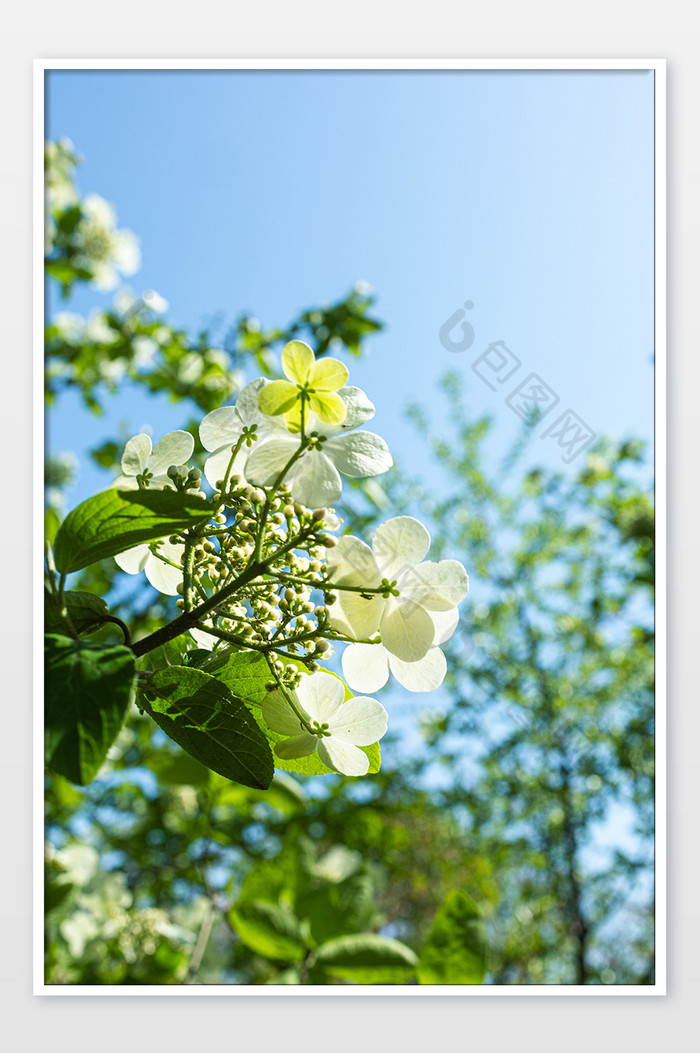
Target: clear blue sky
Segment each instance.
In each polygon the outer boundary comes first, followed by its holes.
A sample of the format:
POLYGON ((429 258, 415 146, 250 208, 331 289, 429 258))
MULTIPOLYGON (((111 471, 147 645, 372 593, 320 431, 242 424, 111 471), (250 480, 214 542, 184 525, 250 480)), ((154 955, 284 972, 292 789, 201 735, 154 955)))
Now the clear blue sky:
MULTIPOLYGON (((170 319, 193 329, 221 311, 228 320, 247 310, 267 324, 287 323, 302 307, 335 299, 360 278, 372 284, 387 331, 370 341, 367 359, 352 365, 351 381, 365 388, 378 406, 374 425, 402 460, 427 470, 427 457, 401 410, 407 401, 419 399, 439 413, 434 382, 449 367, 467 375, 470 412, 494 412, 503 444, 519 425, 503 396, 530 372, 538 373, 562 399, 550 419, 570 407, 598 434, 652 436, 653 415, 653 73, 626 72, 54 71, 48 75, 48 135, 70 137, 85 160, 78 174, 82 192, 98 192, 116 205, 120 223, 140 236, 144 263, 130 283, 137 292, 152 286, 170 301, 170 319), (502 339, 523 363, 511 382, 494 393, 469 368, 480 351, 502 339), (439 327, 468 300, 475 304, 467 316, 477 335, 470 350, 452 354, 439 343, 439 327)), ((92 446, 123 422, 133 433, 150 420, 157 435, 182 423, 178 406, 152 407, 125 393, 100 423, 75 412, 77 401, 67 399, 51 424, 53 450, 92 446)), ((534 434, 531 458, 558 463, 559 450, 534 434)), ((85 468, 74 501, 105 484, 95 470, 85 468)), ((82 291, 68 305, 83 312, 104 298, 82 291)))

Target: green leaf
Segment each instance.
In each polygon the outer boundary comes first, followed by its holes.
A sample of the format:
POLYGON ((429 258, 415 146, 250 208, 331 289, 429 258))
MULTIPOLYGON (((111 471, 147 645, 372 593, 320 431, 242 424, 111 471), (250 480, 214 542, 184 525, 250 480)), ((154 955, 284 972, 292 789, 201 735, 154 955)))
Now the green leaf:
POLYGON ((172 533, 207 522, 214 511, 208 502, 191 494, 165 490, 122 491, 112 488, 89 498, 71 511, 61 525, 56 536, 54 554, 57 569, 64 574, 79 570, 97 561, 117 554, 141 543, 158 539, 172 533))
POLYGON ((211 770, 183 751, 175 755, 170 755, 160 750, 148 758, 147 766, 156 774, 161 784, 170 785, 202 785, 208 783, 211 770))
POLYGON ((316 964, 335 977, 361 984, 400 984, 414 977, 417 960, 416 956, 410 948, 399 941, 368 933, 367 934, 346 936, 325 943, 317 951, 316 964))
POLYGON ((187 656, 190 652, 186 649, 195 647, 194 639, 185 634, 178 637, 139 657, 138 662, 138 669, 148 671, 155 671, 175 666, 189 665, 187 656))
POLYGON ((63 594, 62 602, 47 589, 45 589, 45 632, 67 635, 73 635, 72 628, 79 634, 94 632, 104 624, 105 616, 109 614, 109 609, 106 603, 100 596, 90 593, 68 591, 63 594))
POLYGON ((306 949, 299 921, 288 909, 262 900, 239 904, 230 911, 229 919, 244 944, 255 953, 269 959, 293 962, 304 960, 306 949))
POLYGON ((65 286, 69 286, 77 277, 75 268, 69 263, 59 260, 47 260, 45 263, 45 269, 47 274, 53 277, 65 286))
POLYGON ((93 780, 122 725, 132 693, 135 659, 130 649, 122 645, 87 642, 56 635, 47 635, 45 639, 45 761, 49 768, 75 783, 85 785, 93 780))
POLYGON ((164 732, 194 758, 224 777, 254 788, 265 789, 270 785, 274 772, 272 756, 266 740, 244 704, 233 696, 225 685, 201 670, 180 666, 171 666, 150 675, 139 691, 139 700, 149 714, 164 732))
POLYGON ((481 984, 485 973, 486 957, 486 947, 482 924, 477 906, 467 894, 460 890, 452 890, 446 897, 437 913, 430 933, 420 952, 417 974, 419 984, 481 984))
MULTIPOLYGON (((243 700, 272 747, 286 737, 270 730, 262 717, 261 706, 267 694, 266 685, 271 678, 266 659, 258 652, 231 648, 224 651, 212 652, 200 667, 228 686, 234 696, 243 700)), ((296 759, 284 760, 274 755, 274 766, 282 770, 304 775, 331 774, 330 770, 316 754, 296 759)), ((370 760, 369 774, 379 772, 381 757, 379 743, 362 748, 370 760)), ((346 700, 353 695, 346 686, 346 700)))
POLYGON ((337 937, 363 931, 374 915, 374 901, 375 885, 367 871, 362 870, 336 882, 314 882, 310 888, 303 889, 296 898, 295 908, 299 916, 308 919, 311 936, 317 945, 337 937))
POLYGON ((45 509, 44 518, 44 538, 53 546, 58 529, 60 525, 60 518, 57 512, 53 507, 50 506, 45 509))

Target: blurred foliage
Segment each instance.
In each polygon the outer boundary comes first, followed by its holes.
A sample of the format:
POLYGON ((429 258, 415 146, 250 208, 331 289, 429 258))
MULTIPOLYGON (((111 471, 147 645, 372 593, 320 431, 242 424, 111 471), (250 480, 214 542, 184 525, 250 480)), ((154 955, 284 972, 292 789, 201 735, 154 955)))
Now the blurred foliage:
POLYGON ((391 494, 398 509, 418 508, 436 524, 435 558, 462 553, 472 572, 470 599, 447 650, 449 704, 424 722, 424 737, 450 784, 441 795, 447 810, 462 816, 498 884, 499 895, 488 931, 499 960, 494 983, 653 983, 654 654, 653 650, 654 518, 643 443, 599 441, 576 473, 519 467, 530 434, 528 428, 494 474, 483 470, 492 421, 465 416, 461 379, 451 374, 442 383, 449 408, 437 436, 418 406, 410 414, 443 469, 439 498, 416 483, 400 479, 391 494))
MULTIPOLYGON (((367 779, 276 777, 268 792, 227 783, 183 753, 133 707, 97 781, 82 789, 52 775, 46 781, 47 884, 46 977, 50 984, 332 984, 354 982, 479 982, 484 947, 469 905, 478 903, 488 945, 487 984, 647 984, 653 982, 653 514, 645 448, 638 441, 602 442, 567 473, 525 466, 529 428, 493 471, 492 421, 468 415, 458 376, 443 383, 448 407, 437 431, 418 406, 410 416, 435 454, 430 486, 401 472, 345 486, 342 513, 347 531, 366 533, 380 520, 408 510, 433 523, 433 558, 458 557, 470 571, 473 587, 448 650, 448 677, 442 690, 426 700, 420 751, 386 736, 382 772, 367 779)), ((88 412, 98 414, 110 394, 130 384, 181 404, 183 417, 227 403, 252 374, 275 373, 274 348, 298 334, 322 350, 361 354, 363 338, 382 327, 368 315, 374 298, 360 285, 332 306, 305 310, 286 327, 265 329, 246 314, 217 342, 212 332, 186 333, 167 323, 162 296, 119 291, 110 310, 98 309, 88 318, 52 312, 47 328, 47 395, 50 405, 71 387, 80 391, 88 412)), ((67 143, 48 149, 49 280, 67 295, 77 282, 97 284, 62 216, 82 205, 74 185, 75 152, 67 143)), ((136 639, 177 614, 173 599, 157 595, 143 579, 126 578, 108 559, 75 574, 74 591, 109 597, 111 614, 127 620, 136 639)), ((54 534, 62 513, 61 491, 71 478, 71 460, 54 452, 48 467, 47 531, 54 534)), ((122 439, 97 435, 91 456, 108 473, 120 462, 122 439)), ((153 667, 177 661, 193 643, 181 638, 152 654, 153 667)), ((90 637, 96 641, 121 643, 121 631, 111 623, 90 637)))

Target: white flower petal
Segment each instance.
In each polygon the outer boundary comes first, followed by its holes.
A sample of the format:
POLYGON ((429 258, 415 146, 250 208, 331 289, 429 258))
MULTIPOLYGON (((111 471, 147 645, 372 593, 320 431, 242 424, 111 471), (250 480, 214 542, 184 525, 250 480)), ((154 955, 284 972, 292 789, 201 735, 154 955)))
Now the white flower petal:
MULTIPOLYGON (((205 477, 212 487, 216 489, 217 482, 224 481, 232 454, 230 445, 226 445, 213 453, 205 462, 204 469, 205 477)), ((229 475, 229 479, 235 475, 239 475, 244 480, 244 471, 248 458, 248 451, 245 447, 238 452, 235 458, 229 475)))
POLYGON ((324 445, 324 452, 333 462, 339 471, 353 478, 365 478, 386 472, 394 463, 385 440, 373 433, 365 431, 358 431, 350 434, 344 434, 329 438, 324 445))
POLYGON ((455 631, 459 622, 459 612, 456 607, 448 611, 428 611, 435 628, 435 635, 433 643, 438 646, 451 638, 455 631))
MULTIPOLYGON (((298 736, 301 730, 300 721, 293 711, 286 697, 280 690, 277 689, 267 694, 262 704, 262 714, 268 726, 274 731, 280 734, 298 736)), ((290 692, 300 711, 304 713, 304 708, 299 701, 296 692, 290 692)))
POLYGON ((400 586, 401 594, 411 599, 430 610, 439 611, 450 610, 462 601, 467 594, 469 582, 466 571, 462 564, 455 560, 443 560, 438 562, 425 561, 404 576, 400 586))
POLYGON ((388 653, 382 644, 350 644, 345 649, 342 656, 342 665, 344 677, 351 688, 360 691, 370 693, 378 690, 386 684, 389 676, 389 664, 388 653))
POLYGON ((148 463, 152 450, 151 438, 145 434, 140 434, 127 441, 121 461, 122 472, 128 476, 135 476, 143 473, 148 463))
MULTIPOLYGON (((369 599, 365 599, 361 593, 337 591, 338 600, 330 608, 330 622, 338 631, 343 632, 352 639, 359 640, 365 640, 373 635, 379 628, 386 602, 381 596, 373 596, 369 599)), ((432 640, 432 622, 431 624, 431 642, 432 640)))
POLYGON ((130 476, 120 475, 114 481, 111 485, 111 488, 115 488, 123 490, 139 490, 139 485, 135 477, 130 476))
POLYGON ((310 755, 316 751, 318 744, 318 737, 307 732, 294 737, 286 739, 276 745, 273 751, 282 759, 293 759, 310 755))
POLYGON ((329 550, 327 558, 327 566, 329 578, 333 583, 360 585, 370 588, 377 587, 380 583, 381 579, 372 549, 364 542, 351 535, 344 535, 338 539, 336 546, 329 550))
POLYGON ((194 448, 194 439, 191 434, 182 430, 175 430, 165 435, 156 445, 149 460, 148 468, 154 475, 166 473, 169 466, 185 464, 191 456, 194 448))
POLYGON ((288 478, 294 498, 310 508, 328 507, 336 503, 342 492, 342 483, 337 470, 331 460, 323 453, 318 450, 310 450, 302 456, 289 474, 288 478))
MULTIPOLYGON (((354 537, 347 535, 338 539, 337 545, 329 551, 327 559, 328 576, 331 583, 339 586, 344 584, 372 588, 379 586, 380 578, 372 550, 362 541, 354 537)), ((378 628, 385 602, 381 596, 368 594, 368 600, 360 592, 344 591, 339 588, 337 592, 337 601, 330 608, 330 620, 332 625, 352 638, 365 639, 373 634, 378 628)))
POLYGON ((201 649, 212 650, 218 638, 199 628, 192 628, 189 630, 190 634, 201 649))
POLYGON ((349 700, 340 707, 328 722, 332 740, 346 742, 358 746, 368 746, 378 741, 386 733, 388 717, 386 709, 375 699, 364 696, 358 696, 349 700))
POLYGON ((417 661, 425 655, 432 644, 434 635, 434 625, 426 610, 410 600, 392 598, 386 601, 380 624, 381 639, 382 643, 390 653, 407 662, 417 661))
POLYGON ((146 577, 150 583, 156 590, 165 595, 177 595, 177 587, 182 581, 182 570, 164 562, 154 554, 151 554, 145 568, 146 577))
POLYGON ((282 470, 299 447, 299 440, 289 436, 285 438, 275 438, 255 445, 247 458, 245 466, 246 479, 257 485, 264 486, 271 485, 277 478, 282 470))
POLYGON ((247 425, 255 423, 264 418, 259 408, 258 401, 260 390, 269 382, 263 378, 257 378, 242 389, 238 395, 235 407, 243 423, 247 425))
MULTIPOLYGON (((430 547, 430 536, 426 528, 415 518, 408 516, 399 516, 385 522, 378 527, 372 538, 372 548, 383 576, 400 582, 403 577, 423 559, 430 547)), ((399 588, 403 591, 400 583, 399 588)))
POLYGON ((144 570, 151 554, 148 544, 143 544, 131 548, 114 556, 114 560, 121 569, 130 574, 137 574, 144 570))
POLYGON ((201 443, 207 451, 213 452, 225 446, 231 447, 237 440, 242 430, 242 421, 236 408, 231 405, 213 410, 205 416, 199 427, 199 435, 201 443))
POLYGON ((173 488, 173 481, 164 473, 153 475, 153 478, 147 479, 147 489, 154 490, 164 489, 166 487, 173 488))
POLYGON ((447 665, 445 657, 439 647, 433 646, 427 652, 424 657, 414 662, 405 662, 393 655, 389 655, 389 663, 392 674, 403 687, 412 692, 428 692, 434 690, 442 684, 446 673, 447 665))
POLYGON ((303 677, 295 690, 304 710, 312 720, 316 720, 320 723, 328 721, 343 703, 345 695, 344 685, 340 679, 328 672, 319 671, 303 677))
POLYGON ((342 774, 350 776, 361 776, 366 774, 369 769, 369 760, 366 754, 354 745, 335 739, 331 737, 318 740, 318 752, 321 759, 330 769, 342 774))
POLYGON ((362 389, 352 386, 345 386, 337 392, 345 404, 346 408, 346 416, 340 428, 344 431, 357 427, 365 423, 375 415, 375 407, 362 389))

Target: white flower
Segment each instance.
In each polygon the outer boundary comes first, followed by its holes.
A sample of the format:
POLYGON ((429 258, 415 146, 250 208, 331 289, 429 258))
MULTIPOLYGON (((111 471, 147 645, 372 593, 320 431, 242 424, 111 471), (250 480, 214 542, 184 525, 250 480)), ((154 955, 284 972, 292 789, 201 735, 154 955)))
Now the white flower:
POLYGON ((158 541, 136 546, 115 556, 115 561, 122 570, 133 575, 144 571, 149 582, 158 591, 166 595, 177 595, 177 586, 182 582, 183 574, 181 560, 185 545, 180 543, 172 544, 166 538, 158 541), (156 553, 159 553, 171 563, 165 563, 156 553))
POLYGON ((429 611, 435 629, 434 641, 422 658, 413 662, 402 661, 390 652, 380 643, 367 644, 355 643, 346 646, 342 656, 343 673, 349 686, 356 690, 372 693, 385 685, 391 672, 402 686, 411 692, 429 692, 440 686, 443 682, 447 666, 445 657, 439 645, 451 637, 457 627, 459 615, 456 609, 445 612, 429 611))
POLYGON ((64 339, 70 342, 76 342, 84 337, 86 323, 84 318, 76 313, 67 311, 63 312, 57 312, 52 319, 52 325, 58 329, 64 339))
MULTIPOLYGON (((244 429, 254 427, 259 443, 271 430, 279 431, 282 425, 262 413, 258 407, 259 390, 267 383, 263 378, 258 378, 244 388, 238 396, 235 405, 218 408, 206 415, 199 428, 200 441, 206 450, 212 453, 205 463, 204 473, 211 486, 217 489, 217 483, 225 478, 232 452, 232 447, 237 443, 244 429)), ((239 475, 245 481, 244 470, 250 450, 245 442, 236 456, 229 476, 239 475)))
POLYGON ((112 485, 123 490, 136 490, 142 485, 151 489, 162 489, 166 486, 172 486, 172 481, 167 475, 167 469, 172 465, 178 466, 187 463, 194 449, 194 439, 190 433, 180 430, 176 430, 166 434, 153 449, 150 437, 144 433, 131 438, 127 443, 121 461, 122 473, 112 485))
POLYGON ((140 265, 140 253, 138 239, 130 230, 116 230, 116 215, 111 205, 97 194, 87 195, 81 204, 82 217, 76 232, 77 262, 85 265, 92 275, 92 284, 103 292, 116 288, 119 274, 130 275, 136 272, 140 265))
POLYGON ((145 306, 150 310, 156 313, 163 313, 168 310, 169 302, 154 290, 148 289, 143 292, 142 296, 142 300, 145 306))
POLYGON ((87 337, 92 341, 96 343, 111 344, 115 343, 119 338, 119 334, 108 323, 104 312, 98 309, 94 309, 91 313, 87 320, 85 332, 87 337))
POLYGON ((468 577, 462 564, 454 560, 422 561, 430 546, 430 536, 426 528, 411 516, 399 516, 378 526, 372 540, 372 548, 353 536, 342 536, 328 555, 328 576, 333 585, 384 590, 376 594, 338 589, 336 602, 330 610, 330 620, 335 627, 355 640, 366 640, 379 630, 384 648, 403 662, 415 662, 424 657, 435 640, 435 627, 429 612, 453 610, 468 592, 468 577))
MULTIPOLYGON (((284 481, 290 485, 294 498, 309 508, 327 507, 336 503, 343 491, 339 472, 354 478, 363 478, 383 473, 392 466, 393 461, 385 440, 369 431, 350 431, 374 416, 374 406, 359 388, 346 386, 337 393, 345 404, 346 414, 342 424, 338 425, 325 424, 310 412, 306 430, 307 435, 318 434, 317 442, 305 451, 288 472, 284 481)), ((270 486, 300 446, 301 436, 279 431, 256 446, 250 454, 245 466, 246 478, 257 485, 270 486)))
POLYGON ((263 717, 271 730, 290 737, 275 745, 275 752, 282 760, 307 756, 317 751, 324 764, 332 770, 345 775, 360 776, 366 774, 369 768, 368 756, 358 747, 373 745, 385 734, 387 727, 387 713, 383 706, 374 699, 361 696, 344 701, 345 690, 343 682, 330 673, 318 672, 303 677, 295 692, 290 692, 297 708, 312 730, 304 730, 284 695, 278 690, 269 693, 262 705, 263 717))
POLYGON ((156 340, 151 337, 140 334, 138 334, 132 338, 133 362, 134 368, 139 369, 147 369, 151 367, 156 359, 160 349, 159 345, 156 340))

